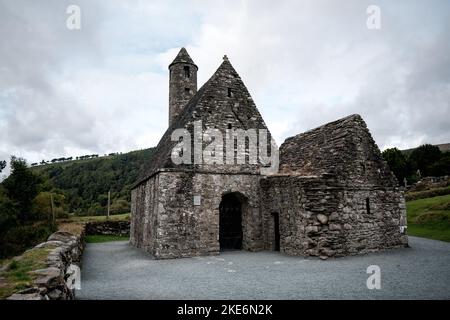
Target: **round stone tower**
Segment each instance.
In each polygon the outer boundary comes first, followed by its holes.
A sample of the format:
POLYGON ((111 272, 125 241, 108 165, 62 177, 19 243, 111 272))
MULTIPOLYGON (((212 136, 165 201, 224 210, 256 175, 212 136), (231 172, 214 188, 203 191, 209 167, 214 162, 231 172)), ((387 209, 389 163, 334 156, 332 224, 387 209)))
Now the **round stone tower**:
POLYGON ((169 84, 169 127, 180 113, 184 107, 197 92, 197 74, 198 68, 193 61, 184 47, 183 46, 174 60, 169 66, 170 77, 169 84))

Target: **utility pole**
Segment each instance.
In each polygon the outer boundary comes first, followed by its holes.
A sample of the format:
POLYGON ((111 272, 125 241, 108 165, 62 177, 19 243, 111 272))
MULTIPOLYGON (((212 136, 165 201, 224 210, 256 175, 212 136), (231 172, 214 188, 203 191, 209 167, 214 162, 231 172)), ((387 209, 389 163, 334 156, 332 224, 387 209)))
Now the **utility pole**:
POLYGON ((52 221, 52 225, 55 226, 55 217, 54 206, 53 195, 51 192, 50 197, 51 205, 52 221))
POLYGON ((109 219, 110 213, 110 189, 108 192, 108 198, 107 213, 107 219, 109 219))

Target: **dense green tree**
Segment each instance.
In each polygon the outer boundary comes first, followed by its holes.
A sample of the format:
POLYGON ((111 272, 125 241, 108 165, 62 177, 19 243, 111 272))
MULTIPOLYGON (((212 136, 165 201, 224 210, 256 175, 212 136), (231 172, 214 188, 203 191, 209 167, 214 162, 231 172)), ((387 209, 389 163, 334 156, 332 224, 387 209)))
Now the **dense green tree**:
POLYGON ((33 205, 32 209, 33 215, 41 220, 52 220, 51 201, 51 197, 53 197, 53 208, 55 213, 55 217, 58 218, 66 217, 67 213, 67 207, 65 203, 65 195, 61 191, 57 190, 52 190, 51 192, 47 191, 39 193, 33 200, 33 205))
POLYGON ((8 197, 14 204, 18 211, 18 221, 23 222, 34 219, 31 213, 32 201, 38 193, 38 186, 41 180, 40 178, 29 169, 24 159, 18 158, 13 156, 10 163, 11 173, 2 183, 8 197))
POLYGON ((6 166, 6 162, 7 161, 4 160, 0 161, 0 174, 2 171, 6 166))
POLYGON ((429 173, 433 176, 439 176, 450 175, 450 152, 447 152, 442 155, 441 159, 429 166, 428 169, 429 173))
POLYGON ((412 151, 408 159, 408 160, 414 173, 419 170, 422 177, 430 175, 429 169, 431 165, 440 160, 442 154, 439 148, 435 146, 428 144, 424 144, 417 148, 412 151))
POLYGON ((7 197, 6 192, 0 184, 0 234, 4 232, 15 225, 16 225, 17 221, 17 212, 16 207, 12 201, 7 197))
POLYGON ((386 161, 398 180, 399 184, 403 184, 404 178, 407 178, 409 174, 409 166, 406 158, 402 152, 396 148, 392 148, 383 150, 382 155, 385 161, 386 161))

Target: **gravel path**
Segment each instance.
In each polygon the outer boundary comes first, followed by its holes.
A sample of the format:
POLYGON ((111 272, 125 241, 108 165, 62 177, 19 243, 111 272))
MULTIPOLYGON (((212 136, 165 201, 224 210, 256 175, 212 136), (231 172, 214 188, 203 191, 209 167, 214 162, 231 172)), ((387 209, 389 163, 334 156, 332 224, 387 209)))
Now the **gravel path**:
POLYGON ((374 254, 333 259, 324 261, 314 258, 293 257, 274 252, 247 252, 241 251, 225 252, 217 256, 162 260, 153 260, 151 256, 125 242, 113 242, 94 244, 87 244, 83 259, 81 290, 77 292, 77 299, 450 299, 450 243, 418 238, 410 237, 410 248, 396 249, 374 254), (381 290, 369 290, 366 285, 366 281, 369 276, 366 272, 368 265, 378 265, 381 269, 381 290))

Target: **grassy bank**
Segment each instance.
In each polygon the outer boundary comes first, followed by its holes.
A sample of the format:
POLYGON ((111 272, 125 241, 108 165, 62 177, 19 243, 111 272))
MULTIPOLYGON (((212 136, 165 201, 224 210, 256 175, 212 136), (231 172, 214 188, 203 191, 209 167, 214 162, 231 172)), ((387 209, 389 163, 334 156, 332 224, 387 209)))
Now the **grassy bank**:
POLYGON ((0 300, 6 298, 15 292, 30 287, 31 284, 38 276, 31 271, 47 267, 46 266, 46 259, 48 254, 52 248, 41 248, 27 251, 21 256, 10 259, 3 260, 0 269, 1 269, 0 276, 0 300))
MULTIPOLYGON (((80 222, 84 223, 89 222, 102 221, 106 221, 107 217, 104 215, 100 216, 73 216, 69 218, 60 220, 60 222, 76 222, 76 223, 80 222)), ((128 220, 129 218, 129 213, 125 213, 127 214, 110 215, 109 220, 114 221, 128 220)))
POLYGON ((88 243, 98 243, 114 241, 127 241, 129 240, 129 236, 125 236, 105 235, 88 235, 86 236, 85 237, 85 241, 88 243))
MULTIPOLYGON (((104 216, 71 216, 73 217, 58 220, 58 230, 73 233, 78 233, 79 230, 83 228, 84 224, 89 222, 106 221, 108 217, 104 216)), ((121 221, 129 219, 129 213, 125 214, 115 215, 110 215, 109 220, 112 221, 121 221)))
POLYGON ((422 237, 450 242, 450 195, 443 195, 430 198, 421 199, 407 202, 408 224, 408 233, 409 235, 422 237))

